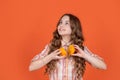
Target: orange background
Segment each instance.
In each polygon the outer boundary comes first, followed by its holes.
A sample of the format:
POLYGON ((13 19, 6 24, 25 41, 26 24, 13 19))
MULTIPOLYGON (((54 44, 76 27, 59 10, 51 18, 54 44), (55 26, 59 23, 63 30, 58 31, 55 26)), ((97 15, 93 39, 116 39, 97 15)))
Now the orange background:
POLYGON ((48 80, 48 76, 46 74, 44 77, 44 67, 36 71, 30 72, 28 71, 28 67, 30 63, 30 60, 43 49, 46 44, 49 43, 50 39, 52 39, 52 33, 55 29, 56 24, 59 18, 65 13, 71 13, 79 17, 81 21, 84 35, 85 37, 85 45, 87 45, 90 50, 95 53, 104 58, 108 68, 107 70, 99 70, 94 68, 88 64, 87 63, 87 68, 84 76, 84 80, 120 80, 119 74, 120 70, 120 57, 119 59, 120 53, 120 31, 119 33, 120 27, 120 23, 119 25, 120 17, 120 1, 118 0, 1 0, 0 3, 0 56, 0 80, 48 80))

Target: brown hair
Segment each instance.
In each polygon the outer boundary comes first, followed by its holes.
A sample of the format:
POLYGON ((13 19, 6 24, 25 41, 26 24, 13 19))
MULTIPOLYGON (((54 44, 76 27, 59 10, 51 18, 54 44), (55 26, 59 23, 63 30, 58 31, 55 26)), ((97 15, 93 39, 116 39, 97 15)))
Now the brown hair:
MULTIPOLYGON (((64 14, 59 20, 57 24, 57 27, 59 25, 60 21, 63 16, 69 16, 71 29, 72 29, 71 38, 72 44, 76 44, 77 45, 82 49, 84 50, 84 48, 83 44, 84 38, 82 32, 81 24, 79 19, 75 16, 71 14, 64 14)), ((72 56, 75 62, 74 66, 76 73, 76 78, 79 80, 81 76, 83 76, 85 69, 86 63, 85 65, 85 60, 82 58, 75 56, 74 57, 72 56)), ((59 34, 57 28, 56 29, 53 33, 53 38, 50 43, 51 43, 50 48, 49 54, 53 51, 59 48, 60 48, 61 44, 61 40, 62 38, 59 34)), ((56 64, 58 60, 54 60, 50 61, 47 65, 46 72, 50 73, 54 71, 56 67, 56 64)))

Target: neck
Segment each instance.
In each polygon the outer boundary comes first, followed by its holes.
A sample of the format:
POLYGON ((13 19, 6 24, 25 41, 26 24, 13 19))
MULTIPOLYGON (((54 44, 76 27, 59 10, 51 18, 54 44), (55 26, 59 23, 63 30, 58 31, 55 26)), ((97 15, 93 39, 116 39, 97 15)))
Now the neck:
POLYGON ((69 43, 71 38, 69 37, 71 36, 62 36, 62 40, 67 43, 69 43))

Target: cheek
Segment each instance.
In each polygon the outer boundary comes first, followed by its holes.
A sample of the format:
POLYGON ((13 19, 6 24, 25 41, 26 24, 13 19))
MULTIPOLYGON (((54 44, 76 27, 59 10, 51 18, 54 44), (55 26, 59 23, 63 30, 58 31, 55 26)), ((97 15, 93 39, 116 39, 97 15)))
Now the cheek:
POLYGON ((72 32, 72 30, 70 26, 68 29, 69 32, 72 32))
POLYGON ((70 30, 69 28, 69 34, 73 33, 72 32, 71 28, 70 30))
POLYGON ((60 35, 60 30, 59 32, 60 27, 58 25, 57 30, 60 35))
POLYGON ((58 25, 57 29, 58 31, 60 27, 58 25))
POLYGON ((59 26, 57 26, 57 29, 59 29, 59 26))

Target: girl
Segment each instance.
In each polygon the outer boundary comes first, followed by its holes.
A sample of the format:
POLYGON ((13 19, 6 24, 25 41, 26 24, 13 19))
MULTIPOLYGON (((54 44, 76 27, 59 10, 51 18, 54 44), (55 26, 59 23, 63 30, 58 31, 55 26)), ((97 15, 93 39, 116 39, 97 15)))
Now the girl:
POLYGON ((92 53, 87 47, 83 45, 84 39, 83 35, 80 21, 77 17, 72 14, 64 14, 60 19, 57 24, 57 27, 53 34, 53 38, 50 42, 50 43, 46 45, 44 49, 43 49, 41 53, 37 54, 31 61, 31 63, 29 67, 29 71, 33 71, 38 69, 46 65, 47 65, 46 71, 49 75, 50 80, 83 80, 82 78, 85 71, 86 64, 84 63, 86 62, 90 63, 93 67, 106 70, 106 65, 103 59, 97 55, 92 53), (69 54, 67 50, 68 50, 69 45, 72 45, 70 44, 74 45, 75 50, 74 54, 68 55, 69 54), (65 56, 63 56, 59 55, 63 52, 60 49, 61 47, 65 49, 67 51, 67 55, 65 56))

